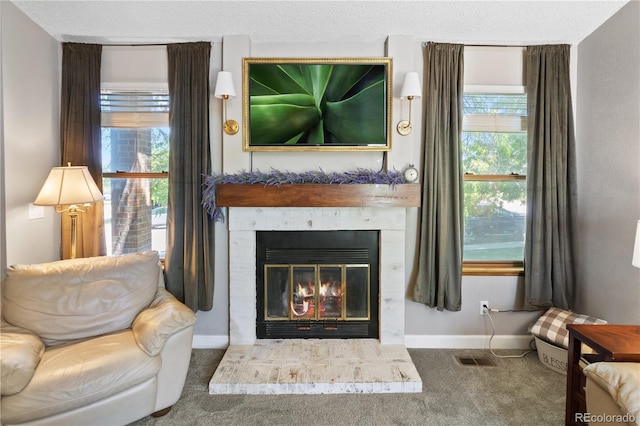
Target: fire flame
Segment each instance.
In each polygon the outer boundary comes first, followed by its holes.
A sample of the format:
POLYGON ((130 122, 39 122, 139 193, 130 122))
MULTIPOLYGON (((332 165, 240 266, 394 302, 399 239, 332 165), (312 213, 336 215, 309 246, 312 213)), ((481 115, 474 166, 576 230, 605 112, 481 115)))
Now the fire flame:
POLYGON ((320 287, 319 292, 320 296, 325 297, 330 296, 334 297, 338 297, 342 295, 342 291, 339 285, 338 285, 334 282, 326 282, 328 283, 321 284, 320 287))
POLYGON ((300 283, 297 284, 297 296, 302 298, 309 297, 313 296, 315 292, 314 293, 314 288, 313 283, 309 282, 308 282, 306 286, 304 286, 300 283))
POLYGON ((329 278, 326 282, 318 284, 317 291, 320 300, 315 301, 316 289, 315 282, 309 281, 305 283, 297 282, 293 299, 290 303, 290 309, 293 316, 298 317, 314 317, 317 309, 323 316, 326 311, 332 317, 340 314, 343 293, 341 284, 329 278))

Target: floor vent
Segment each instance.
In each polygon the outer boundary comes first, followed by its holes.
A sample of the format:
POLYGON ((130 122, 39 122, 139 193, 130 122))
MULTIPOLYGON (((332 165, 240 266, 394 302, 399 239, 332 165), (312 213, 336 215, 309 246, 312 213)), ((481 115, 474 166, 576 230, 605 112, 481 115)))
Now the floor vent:
POLYGON ((488 358, 484 357, 472 357, 454 356, 458 364, 464 366, 489 366, 493 367, 495 365, 494 361, 488 358))

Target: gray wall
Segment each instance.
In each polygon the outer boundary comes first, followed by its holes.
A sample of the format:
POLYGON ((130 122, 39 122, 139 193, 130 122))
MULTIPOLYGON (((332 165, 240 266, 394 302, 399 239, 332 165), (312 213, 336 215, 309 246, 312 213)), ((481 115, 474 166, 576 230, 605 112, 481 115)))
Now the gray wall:
MULTIPOLYGON (((636 220, 640 218, 638 99, 637 75, 638 3, 633 1, 580 45, 579 89, 576 97, 578 140, 580 223, 580 302, 577 310, 613 321, 639 323, 640 271, 630 265, 631 248, 636 220), (614 45, 612 58, 599 51, 614 45), (626 46, 616 47, 613 40, 626 46)), ((45 208, 45 219, 28 220, 28 206, 35 198, 50 168, 58 163, 59 130, 58 126, 59 44, 28 19, 9 2, 0 2, 2 45, 2 83, 4 159, 5 196, 0 207, 6 219, 6 242, 0 253, 5 253, 7 264, 48 261, 59 258, 59 215, 50 208, 45 208)), ((406 320, 407 345, 428 347, 485 346, 492 328, 488 318, 479 316, 479 300, 489 300, 492 306, 502 309, 517 308, 522 292, 522 280, 515 277, 463 277, 463 308, 461 312, 440 312, 406 299, 406 320)), ((304 45, 285 43, 274 45, 254 45, 245 35, 225 39, 225 48, 216 43, 212 52, 212 85, 223 63, 238 65, 236 49, 259 55, 310 56, 309 52, 330 56, 357 55, 362 47, 371 55, 389 54, 388 48, 395 52, 394 73, 399 85, 405 71, 422 70, 422 48, 411 36, 392 36, 387 44, 304 45)), ((196 346, 223 346, 226 341, 228 328, 226 254, 226 225, 218 224, 216 240, 216 289, 213 311, 198 313, 196 346)), ((219 100, 212 98, 212 149, 215 170, 232 172, 247 165, 247 155, 238 149, 239 138, 223 136, 219 125, 222 114, 219 100)), ((409 137, 394 136, 391 164, 401 168, 421 157, 419 130, 420 105, 413 105, 414 133, 409 137)), ((526 343, 528 325, 537 315, 528 313, 494 313, 497 335, 523 337, 517 342, 526 343)), ((416 248, 410 243, 417 229, 417 209, 409 209, 410 226, 407 232, 407 283, 412 268, 416 248)), ((284 169, 291 160, 291 155, 277 156, 255 155, 253 160, 262 168, 272 165, 284 169)), ((376 167, 380 156, 367 154, 363 157, 352 155, 341 156, 348 168, 361 165, 376 167)), ((333 163, 331 156, 309 153, 300 167, 312 168, 333 163)), ((237 98, 229 104, 230 118, 241 119, 241 105, 237 98)), ((406 106, 394 98, 394 124, 406 111, 406 106)), ((508 338, 493 340, 496 345, 509 345, 508 338)), ((241 89, 239 73, 235 72, 237 90, 241 89)))
POLYGON ((2 64, 2 134, 3 146, 2 182, 4 194, 0 207, 6 226, 1 253, 4 264, 44 262, 59 259, 60 245, 60 215, 50 207, 44 207, 44 218, 29 220, 29 204, 34 201, 51 168, 59 165, 59 43, 42 29, 36 25, 11 3, 2 1, 0 5, 1 10, 2 64))
POLYGON ((640 3, 633 0, 578 45, 577 124, 578 208, 579 214, 578 235, 579 239, 578 296, 577 311, 603 318, 613 323, 640 324, 640 270, 631 265, 636 224, 640 217, 640 49, 638 45, 640 38, 640 3))

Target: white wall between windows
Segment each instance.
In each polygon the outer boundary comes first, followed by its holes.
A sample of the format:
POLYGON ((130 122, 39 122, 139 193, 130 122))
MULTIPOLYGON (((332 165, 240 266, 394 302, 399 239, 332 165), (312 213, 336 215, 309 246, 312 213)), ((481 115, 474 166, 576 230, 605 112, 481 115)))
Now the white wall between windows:
POLYGON ((523 47, 495 46, 465 46, 464 51, 464 77, 465 91, 472 91, 467 89, 467 86, 485 86, 512 87, 516 90, 520 90, 525 85, 524 80, 524 56, 527 50, 523 47))
POLYGON ((103 46, 102 52, 101 75, 101 84, 102 88, 118 90, 155 90, 168 88, 168 62, 166 46, 103 46))

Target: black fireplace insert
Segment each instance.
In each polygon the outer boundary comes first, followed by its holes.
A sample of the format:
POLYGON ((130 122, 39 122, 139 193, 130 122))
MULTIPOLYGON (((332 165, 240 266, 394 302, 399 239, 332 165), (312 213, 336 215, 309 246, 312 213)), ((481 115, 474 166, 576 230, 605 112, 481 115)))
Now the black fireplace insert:
POLYGON ((256 232, 257 244, 257 338, 278 338, 379 338, 378 310, 379 290, 379 231, 346 230, 342 231, 260 231, 256 232))

